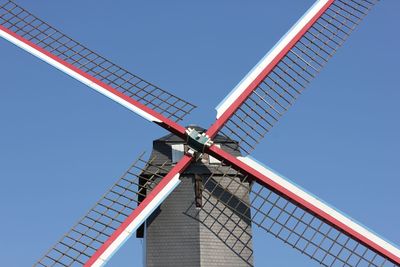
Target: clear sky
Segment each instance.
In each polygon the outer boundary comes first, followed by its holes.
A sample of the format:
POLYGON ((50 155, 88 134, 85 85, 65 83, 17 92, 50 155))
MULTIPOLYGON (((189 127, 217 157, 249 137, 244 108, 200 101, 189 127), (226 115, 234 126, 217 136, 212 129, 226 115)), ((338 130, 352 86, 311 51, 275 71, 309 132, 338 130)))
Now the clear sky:
MULTIPOLYGON (((30 266, 76 222, 126 169, 134 158, 144 150, 151 151, 151 140, 166 134, 164 130, 152 124, 5 41, 0 39, 0 256, 1 266, 14 267, 30 266)), ((399 19, 400 1, 387 0, 380 2, 293 107, 258 147, 252 156, 288 177, 396 244, 400 244, 400 173, 399 71, 400 53, 399 19)), ((208 128, 215 116, 215 107, 234 86, 312 4, 314 0, 248 1, 134 1, 76 0, 62 1, 40 0, 18 0, 20 4, 72 37, 124 67, 167 90, 199 106, 185 123, 196 123, 208 128)), ((263 232, 255 229, 255 266, 319 266, 307 258, 263 232)), ((133 238, 115 256, 108 266, 141 266, 142 242, 133 238)))

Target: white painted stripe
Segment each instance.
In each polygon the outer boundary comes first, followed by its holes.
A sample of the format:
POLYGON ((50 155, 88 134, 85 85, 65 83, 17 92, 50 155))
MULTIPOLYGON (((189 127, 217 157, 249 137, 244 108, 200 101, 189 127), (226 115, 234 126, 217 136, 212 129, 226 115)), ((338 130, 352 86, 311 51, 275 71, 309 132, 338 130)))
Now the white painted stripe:
POLYGON ((400 258, 400 249, 395 246, 377 235, 344 214, 333 208, 322 201, 316 197, 309 193, 281 175, 273 171, 267 167, 255 161, 249 157, 238 157, 239 160, 247 164, 264 175, 285 188, 289 191, 300 197, 313 205, 336 219, 367 238, 375 243, 400 258))
POLYGON ((155 197, 143 210, 128 226, 117 238, 104 252, 96 261, 92 266, 97 267, 103 266, 113 255, 128 239, 137 229, 140 225, 144 223, 145 221, 154 211, 170 194, 181 182, 179 178, 181 174, 177 173, 171 180, 155 197))
POLYGON ((313 5, 299 20, 278 42, 259 62, 239 83, 221 102, 216 108, 217 114, 216 118, 218 119, 234 102, 245 90, 259 75, 276 57, 287 45, 304 27, 323 7, 329 0, 317 0, 313 5))
POLYGON ((0 36, 33 55, 37 57, 81 82, 95 90, 120 104, 144 118, 150 121, 157 122, 162 122, 150 114, 142 110, 123 99, 114 94, 83 76, 76 72, 68 68, 50 57, 19 40, 13 36, 2 30, 0 30, 0 36))

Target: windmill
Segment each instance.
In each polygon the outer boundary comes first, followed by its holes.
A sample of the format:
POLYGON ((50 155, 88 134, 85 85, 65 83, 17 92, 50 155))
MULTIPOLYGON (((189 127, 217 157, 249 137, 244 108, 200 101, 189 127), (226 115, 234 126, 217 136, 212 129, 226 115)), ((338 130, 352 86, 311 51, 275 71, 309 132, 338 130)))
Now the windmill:
MULTIPOLYGON (((151 186, 146 194, 140 194, 142 182, 135 192, 144 198, 139 201, 133 198, 129 212, 125 217, 125 210, 115 210, 114 206, 100 202, 109 198, 108 194, 52 249, 38 262, 37 266, 103 265, 121 244, 136 231, 181 181, 179 177, 189 165, 200 161, 207 155, 216 159, 226 170, 219 173, 237 188, 243 188, 243 184, 251 184, 251 193, 256 197, 250 204, 242 200, 233 205, 237 212, 260 227, 326 266, 348 265, 353 266, 397 266, 399 262, 399 252, 397 248, 362 226, 346 217, 276 173, 247 157, 257 143, 294 101, 305 86, 317 73, 374 4, 370 1, 318 1, 278 44, 238 86, 218 108, 217 122, 204 133, 194 127, 184 128, 176 123, 192 110, 192 105, 129 73, 70 39, 34 16, 13 2, 6 2, 1 4, 1 35, 5 38, 149 120, 165 128, 185 141, 182 159, 167 168, 168 173, 159 179, 150 178, 151 186), (230 139, 232 145, 238 144, 243 156, 233 155, 228 151, 233 147, 219 148, 215 139, 218 132, 230 139), (88 232, 87 220, 102 225, 104 229, 92 228, 88 232), (92 213, 100 214, 100 219, 109 221, 92 221, 92 213), (98 205, 107 209, 98 213, 98 205), (117 212, 117 216, 108 214, 109 211, 117 212), (240 177, 239 181, 229 176, 240 177), (97 231, 98 235, 92 236, 97 231)), ((119 181, 145 179, 150 168, 161 169, 158 163, 152 167, 153 161, 140 158, 132 167, 141 170, 131 177, 131 170, 119 181)), ((226 199, 211 189, 206 178, 203 191, 205 200, 213 200, 226 206, 231 198, 226 199)), ((216 181, 214 188, 224 188, 223 192, 235 190, 222 185, 223 181, 216 181)), ((128 191, 127 185, 123 185, 124 190, 128 191)), ((201 209, 205 203, 198 203, 201 209)), ((122 203, 112 202, 118 206, 122 203)))

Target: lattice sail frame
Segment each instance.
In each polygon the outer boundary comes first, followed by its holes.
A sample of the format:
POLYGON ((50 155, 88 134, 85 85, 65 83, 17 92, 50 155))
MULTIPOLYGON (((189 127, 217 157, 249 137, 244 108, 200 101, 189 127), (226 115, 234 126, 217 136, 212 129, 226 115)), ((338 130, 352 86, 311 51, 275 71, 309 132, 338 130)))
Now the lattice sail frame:
MULTIPOLYGON (((216 224, 222 218, 226 221, 230 221, 233 216, 243 216, 262 229, 324 266, 375 267, 394 267, 399 265, 383 257, 354 238, 340 230, 328 222, 321 219, 310 211, 270 188, 264 186, 237 171, 235 175, 231 174, 236 171, 228 165, 222 163, 221 168, 209 176, 204 185, 204 205, 208 207, 209 219, 214 220, 216 224), (236 195, 250 195, 250 202, 236 195), (220 214, 221 218, 212 218, 213 213, 220 214)), ((241 248, 239 254, 248 247, 249 239, 236 234, 244 232, 241 225, 237 225, 237 229, 233 229, 225 236, 227 240, 235 240, 232 246, 241 248)), ((220 226, 220 231, 227 230, 220 226)))
POLYGON ((223 134, 238 141, 242 152, 249 154, 270 130, 281 117, 294 103, 306 87, 319 72, 349 36, 355 28, 367 14, 378 0, 321 0, 316 2, 302 18, 239 84, 235 88, 231 93, 217 108, 217 121, 212 129, 208 131, 208 136, 213 136, 220 128, 223 134), (306 24, 312 22, 312 17, 318 8, 324 5, 329 5, 325 11, 311 24, 306 24), (300 36, 292 37, 297 31, 301 31, 302 27, 309 28, 300 36), (300 39, 293 43, 296 37, 300 39))
POLYGON ((149 160, 145 160, 145 153, 142 153, 134 162, 124 174, 107 192, 81 220, 52 248, 34 266, 84 266, 88 261, 100 248, 132 213, 141 202, 140 198, 144 198, 159 182, 170 169, 170 162, 153 164, 157 160, 154 157, 149 160))
MULTIPOLYGON (((19 46, 53 65, 53 63, 46 60, 46 55, 55 60, 62 65, 56 67, 118 102, 115 98, 122 96, 132 99, 147 107, 157 113, 173 121, 180 121, 194 109, 194 105, 160 88, 129 72, 123 68, 113 63, 102 56, 70 38, 12 1, 0 1, 0 30, 1 36, 15 43, 19 46), (99 89, 98 86, 103 87, 104 90, 99 89), (107 90, 111 88, 115 90, 107 90)), ((148 115, 145 118, 155 121, 155 119, 148 115)), ((143 111, 133 110, 143 116, 143 111)), ((119 102, 125 106, 128 104, 119 102)))

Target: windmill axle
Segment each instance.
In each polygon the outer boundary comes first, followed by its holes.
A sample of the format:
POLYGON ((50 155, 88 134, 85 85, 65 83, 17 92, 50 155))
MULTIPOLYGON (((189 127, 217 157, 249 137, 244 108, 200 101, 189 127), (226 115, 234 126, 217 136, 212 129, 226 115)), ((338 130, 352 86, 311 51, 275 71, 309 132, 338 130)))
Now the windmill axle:
POLYGON ((197 159, 195 160, 199 159, 205 150, 206 147, 210 147, 213 143, 213 142, 204 132, 202 133, 193 128, 189 127, 188 127, 186 131, 187 135, 187 144, 189 148, 188 150, 188 154, 197 159))

